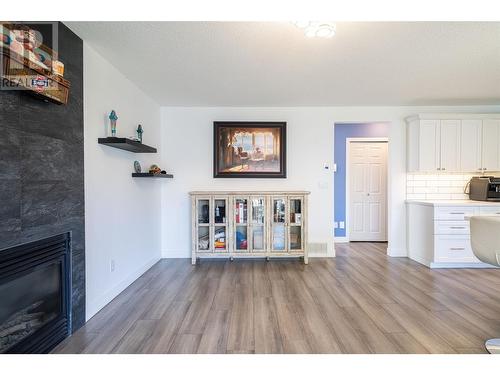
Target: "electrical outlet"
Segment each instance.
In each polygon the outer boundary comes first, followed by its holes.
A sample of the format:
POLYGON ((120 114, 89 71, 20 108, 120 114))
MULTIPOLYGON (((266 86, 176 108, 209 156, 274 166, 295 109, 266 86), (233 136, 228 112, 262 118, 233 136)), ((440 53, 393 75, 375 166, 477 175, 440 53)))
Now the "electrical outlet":
POLYGON ((112 260, 110 262, 110 272, 114 272, 115 270, 115 262, 116 261, 112 260))
POLYGON ((334 229, 336 229, 340 226, 339 225, 337 221, 334 221, 334 229))
POLYGON ((340 223, 340 229, 345 229, 345 223, 346 222, 342 221, 340 223))

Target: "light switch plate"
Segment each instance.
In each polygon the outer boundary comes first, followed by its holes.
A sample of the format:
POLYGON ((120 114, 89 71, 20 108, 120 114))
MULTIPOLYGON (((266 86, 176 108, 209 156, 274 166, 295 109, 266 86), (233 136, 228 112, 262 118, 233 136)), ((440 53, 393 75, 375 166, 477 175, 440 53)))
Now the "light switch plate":
POLYGON ((344 221, 340 221, 340 229, 345 229, 345 222, 344 221))

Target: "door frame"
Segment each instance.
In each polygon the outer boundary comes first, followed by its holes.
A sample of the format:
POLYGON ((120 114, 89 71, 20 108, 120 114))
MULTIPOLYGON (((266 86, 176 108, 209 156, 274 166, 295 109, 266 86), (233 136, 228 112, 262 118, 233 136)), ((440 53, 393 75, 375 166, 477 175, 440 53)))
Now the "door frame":
MULTIPOLYGON (((351 143, 387 143, 386 174, 386 200, 385 204, 386 214, 385 221, 386 219, 386 240, 388 243, 389 237, 388 233, 389 223, 389 155, 390 151, 389 142, 389 137, 351 137, 346 139, 346 203, 345 224, 346 242, 350 242, 350 212, 351 208, 350 193, 350 159, 351 143)), ((388 244, 388 250, 389 248, 389 242, 388 244)))

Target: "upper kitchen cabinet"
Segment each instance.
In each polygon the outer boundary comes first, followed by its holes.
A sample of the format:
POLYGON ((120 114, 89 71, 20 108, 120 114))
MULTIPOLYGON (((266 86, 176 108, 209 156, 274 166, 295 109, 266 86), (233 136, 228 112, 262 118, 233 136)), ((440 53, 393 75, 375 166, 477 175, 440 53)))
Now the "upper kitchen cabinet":
POLYGON ((459 156, 460 148, 460 120, 454 119, 425 119, 415 116, 407 120, 409 125, 408 132, 408 168, 409 172, 427 172, 446 171, 455 172, 460 170, 460 160, 459 156))
POLYGON ((422 114, 407 118, 408 128, 408 172, 475 172, 500 171, 500 114, 422 114))
POLYGON ((462 119, 461 134, 460 163, 462 171, 474 172, 481 171, 482 159, 482 120, 478 119, 462 119))
POLYGON ((481 148, 482 161, 481 165, 482 171, 500 171, 500 119, 484 119, 482 122, 482 150, 481 148))

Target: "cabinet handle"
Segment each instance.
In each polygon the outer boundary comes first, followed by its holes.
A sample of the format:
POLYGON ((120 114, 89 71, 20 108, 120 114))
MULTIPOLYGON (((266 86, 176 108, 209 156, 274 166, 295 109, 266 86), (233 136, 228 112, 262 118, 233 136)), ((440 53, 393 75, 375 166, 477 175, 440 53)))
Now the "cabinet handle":
POLYGON ((441 170, 446 170, 446 168, 442 168, 441 170))
POLYGON ((454 247, 450 248, 450 250, 465 250, 465 248, 463 247, 454 247))
POLYGON ((466 229, 466 227, 462 226, 452 226, 449 228, 454 229, 466 229))
POLYGON ((438 171, 442 169, 441 168, 437 168, 438 171))
POLYGON ((455 215, 463 215, 466 213, 462 212, 450 212, 450 214, 455 215))

